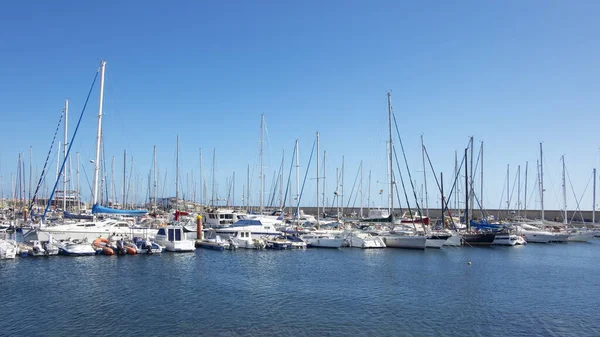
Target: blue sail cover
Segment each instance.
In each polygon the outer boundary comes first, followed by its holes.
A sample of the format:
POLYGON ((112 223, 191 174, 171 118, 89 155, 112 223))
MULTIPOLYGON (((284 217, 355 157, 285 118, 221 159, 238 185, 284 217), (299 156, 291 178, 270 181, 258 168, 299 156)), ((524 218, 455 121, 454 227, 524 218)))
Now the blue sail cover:
POLYGON ((498 224, 493 224, 487 221, 488 220, 484 220, 476 221, 472 220, 471 219, 470 224, 472 228, 476 228, 480 230, 490 230, 497 231, 501 229, 502 225, 498 224))
POLYGON ((92 208, 92 213, 95 214, 99 213, 108 214, 115 214, 124 215, 139 216, 147 214, 149 212, 146 210, 128 210, 114 209, 102 206, 98 204, 95 204, 92 208))

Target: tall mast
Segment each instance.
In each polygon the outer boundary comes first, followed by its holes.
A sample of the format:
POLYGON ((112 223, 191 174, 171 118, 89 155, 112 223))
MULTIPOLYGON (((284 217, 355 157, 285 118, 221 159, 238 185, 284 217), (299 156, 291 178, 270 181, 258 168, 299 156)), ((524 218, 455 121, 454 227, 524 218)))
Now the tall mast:
POLYGON ((104 84, 104 77, 106 61, 101 61, 100 70, 100 90, 99 99, 98 120, 96 146, 96 150, 94 166, 94 181, 93 192, 92 205, 97 204, 98 192, 98 181, 99 169, 100 151, 102 128, 102 112, 103 106, 104 84))
POLYGON ((213 208, 215 205, 215 163, 216 153, 216 149, 213 149, 213 153, 212 172, 212 185, 211 200, 211 204, 213 208))
POLYGON ((261 213, 262 215, 263 209, 263 204, 264 188, 263 155, 263 149, 264 143, 263 139, 264 121, 264 114, 261 114, 261 122, 260 143, 260 186, 259 207, 259 213, 261 213))
POLYGON ((564 156, 565 155, 561 156, 562 162, 562 185, 563 191, 564 211, 564 222, 563 220, 564 225, 568 225, 567 211, 567 207, 566 188, 565 167, 565 163, 564 156))
POLYGON ((470 175, 469 179, 470 183, 468 188, 470 189, 469 192, 470 200, 469 198, 470 206, 471 217, 472 219, 472 215, 474 206, 474 199, 473 178, 473 159, 474 155, 473 136, 472 137, 471 135, 469 144, 470 150, 470 167, 469 169, 470 175))
POLYGON ((344 174, 344 165, 345 159, 343 155, 342 158, 341 177, 341 215, 343 218, 344 214, 344 174))
MULTIPOLYGON (((32 146, 30 146, 30 150, 29 173, 29 196, 28 198, 30 202, 32 198, 32 146)), ((2 189, 1 180, 0 182, 0 190, 2 189)), ((0 203, 2 202, 2 198, 0 195, 0 203)))
POLYGON ((298 146, 300 141, 296 140, 295 152, 296 164, 296 199, 297 203, 296 212, 296 219, 297 225, 299 222, 299 216, 300 218, 299 209, 300 192, 299 179, 299 151, 298 146))
POLYGON ((235 171, 233 171, 232 182, 232 208, 235 208, 235 171))
POLYGON ((282 150, 282 158, 280 171, 281 173, 279 177, 279 210, 283 211, 283 186, 284 158, 284 150, 282 150))
POLYGON ((130 198, 132 208, 135 208, 133 207, 135 204, 135 179, 134 162, 134 158, 132 155, 131 166, 131 194, 129 200, 130 198))
MULTIPOLYGON (((67 158, 68 140, 68 105, 69 101, 65 100, 64 112, 65 114, 64 131, 63 154, 63 158, 67 158)), ((66 199, 67 185, 67 181, 66 170, 63 170, 62 176, 63 182, 63 211, 66 211, 66 199)))
POLYGON ((541 215, 542 221, 542 225, 545 219, 544 208, 544 197, 543 176, 543 156, 542 143, 540 143, 540 163, 539 167, 540 173, 540 177, 539 181, 540 187, 541 210, 541 215))
POLYGON ((326 200, 326 150, 324 151, 323 162, 323 180, 322 203, 322 209, 325 214, 326 200))
MULTIPOLYGON (((247 170, 247 176, 246 199, 246 211, 249 211, 250 209, 250 166, 248 163, 247 170)), ((213 174, 214 176, 214 171, 213 174)))
POLYGON ((319 144, 319 133, 317 130, 316 135, 316 146, 317 150, 316 161, 316 194, 317 200, 316 198, 317 210, 317 219, 316 217, 318 227, 320 224, 320 205, 319 200, 320 202, 319 195, 319 155, 320 151, 319 144))
POLYGON ((178 165, 179 161, 179 137, 177 134, 176 141, 176 211, 180 210, 179 209, 179 169, 178 165))
POLYGON ((77 164, 76 173, 76 177, 77 183, 76 181, 77 187, 76 186, 77 191, 77 207, 78 211, 81 211, 81 206, 80 187, 80 179, 79 175, 80 165, 80 155, 78 151, 76 154, 76 166, 77 164))
POLYGON ((392 125, 392 115, 391 96, 391 92, 387 92, 388 104, 389 126, 389 167, 390 187, 389 196, 390 214, 393 223, 393 215, 394 209, 393 200, 394 202, 393 193, 394 188, 393 161, 393 148, 392 125))
POLYGON ((510 187, 509 168, 510 166, 511 165, 507 164, 507 168, 506 183, 506 187, 507 187, 506 191, 507 191, 506 195, 507 201, 506 199, 507 205, 507 215, 510 210, 510 187))
MULTIPOLYGON (((56 180, 60 179, 59 178, 59 170, 61 158, 60 150, 61 146, 61 141, 59 141, 58 144, 58 148, 59 150, 57 152, 57 157, 56 174, 56 180)), ((58 206, 58 204, 55 205, 58 206)))
POLYGON ((157 203, 157 181, 156 162, 156 145, 154 145, 153 148, 153 210, 156 211, 157 203))
POLYGON ((202 150, 200 147, 199 152, 199 168, 200 190, 201 188, 199 199, 200 197, 200 205, 204 205, 203 194, 202 190, 203 190, 203 178, 202 155, 202 150))
POLYGON ((467 162, 468 148, 466 148, 465 151, 465 204, 465 213, 464 215, 466 227, 468 233, 470 231, 469 212, 469 182, 468 167, 467 162))
MULTIPOLYGON (((455 210, 457 211, 458 215, 459 216, 460 216, 459 203, 459 190, 460 184, 456 184, 455 195, 455 210)), ((458 173, 458 162, 457 151, 455 151, 455 167, 454 176, 457 177, 458 173)), ((444 215, 442 213, 442 219, 444 215)), ((443 205, 442 208, 443 210, 443 205)))
POLYGON ((122 197, 123 195, 121 208, 124 209, 125 209, 127 200, 126 189, 126 150, 124 150, 123 163, 123 183, 122 188, 123 192, 122 197))
POLYGON ((483 167, 483 157, 484 159, 483 152, 483 140, 481 143, 481 167, 480 188, 480 208, 483 209, 484 209, 483 200, 484 199, 483 194, 483 172, 484 174, 483 167))
POLYGON ((528 162, 526 162, 525 171, 525 178, 524 176, 525 181, 524 186, 525 184, 524 191, 524 217, 527 218, 527 198, 528 172, 528 162))
POLYGON ((360 166, 360 218, 364 217, 363 216, 363 162, 361 159, 360 166))
POLYGON ((421 135, 422 155, 423 172, 424 178, 425 199, 426 215, 429 219, 428 195, 427 184, 427 174, 425 162, 425 148, 424 144, 423 135, 421 135))
POLYGON ((368 203, 367 207, 370 212, 371 203, 370 198, 371 200, 371 170, 369 170, 368 190, 367 203, 368 203))
POLYGON ((595 224, 596 203, 596 168, 594 168, 593 171, 593 199, 592 218, 592 224, 595 224))
POLYGON ((115 158, 113 155, 111 163, 111 180, 110 184, 111 188, 111 192, 110 199, 111 199, 113 204, 117 203, 116 202, 115 195, 115 175, 114 177, 115 171, 115 158))
POLYGON ((520 165, 518 165, 517 174, 518 180, 518 184, 517 193, 518 191, 517 200, 517 216, 520 216, 521 204, 520 196, 521 188, 521 176, 520 165))

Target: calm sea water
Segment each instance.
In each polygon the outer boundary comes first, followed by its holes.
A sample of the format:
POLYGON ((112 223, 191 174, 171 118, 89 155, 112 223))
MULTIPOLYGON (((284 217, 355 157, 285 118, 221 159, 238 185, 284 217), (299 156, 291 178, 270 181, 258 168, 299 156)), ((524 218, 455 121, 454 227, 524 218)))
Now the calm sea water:
POLYGON ((298 336, 600 336, 600 240, 585 244, 578 243, 480 248, 453 248, 438 250, 414 251, 393 249, 373 250, 356 249, 289 251, 250 251, 220 252, 199 250, 192 254, 165 254, 155 256, 19 258, 13 261, 0 261, 0 301, 2 309, 0 336, 174 336, 178 335, 249 336, 291 335, 298 336))

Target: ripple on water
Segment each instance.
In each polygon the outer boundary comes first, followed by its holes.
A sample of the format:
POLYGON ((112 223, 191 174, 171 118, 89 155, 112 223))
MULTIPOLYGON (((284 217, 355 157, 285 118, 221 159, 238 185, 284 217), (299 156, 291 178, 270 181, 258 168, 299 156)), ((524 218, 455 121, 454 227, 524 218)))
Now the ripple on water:
POLYGON ((31 258, 0 262, 1 282, 0 294, 6 311, 0 323, 1 334, 37 336, 60 335, 110 335, 119 334, 153 336, 180 335, 252 336, 276 335, 311 336, 445 336, 450 335, 489 336, 494 335, 599 336, 600 330, 597 320, 597 290, 600 286, 600 269, 596 262, 600 256, 600 245, 595 244, 529 245, 525 247, 457 248, 424 251, 339 249, 335 250, 219 252, 200 250, 193 254, 165 254, 152 256, 31 258))

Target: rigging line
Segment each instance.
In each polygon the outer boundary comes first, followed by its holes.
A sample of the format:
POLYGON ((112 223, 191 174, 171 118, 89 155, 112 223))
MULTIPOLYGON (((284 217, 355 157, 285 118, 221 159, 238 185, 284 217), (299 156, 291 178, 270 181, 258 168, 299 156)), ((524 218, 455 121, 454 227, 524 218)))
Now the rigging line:
MULTIPOLYGON (((349 208, 349 205, 353 195, 356 184, 357 181, 360 173, 360 167, 359 170, 358 170, 352 187, 348 200, 346 208, 349 208)), ((356 201, 356 196, 355 199, 354 201, 356 201)), ((357 194, 358 196, 358 193, 357 194)), ((354 208, 354 205, 353 206, 354 208)))
MULTIPOLYGON (((401 201, 398 188, 397 187, 393 190, 395 191, 398 203, 398 208, 400 209, 400 213, 404 213, 403 209, 401 205, 401 201)), ((392 171, 392 180, 393 182, 395 177, 392 171)), ((409 204, 408 207, 410 207, 409 204)))
MULTIPOLYGON (((287 199, 288 192, 290 188, 291 177, 294 161, 292 156, 288 178, 286 185, 286 189, 282 205, 282 213, 285 208, 287 199)), ((296 145, 294 145, 294 149, 293 149, 292 153, 295 153, 296 149, 296 145)))
MULTIPOLYGON (((303 181, 302 187, 298 198, 297 207, 299 207, 301 198, 303 194, 303 192, 305 185, 310 166, 314 152, 315 147, 316 143, 316 140, 315 140, 312 147, 311 154, 309 158, 309 162, 308 163, 303 181)), ((301 214, 296 214, 298 220, 300 215, 301 214)))
POLYGON ((583 215, 581 211, 580 204, 581 201, 586 192, 593 177, 593 175, 591 175, 582 194, 580 198, 577 198, 572 182, 568 173, 568 171, 565 167, 566 175, 567 177, 574 197, 577 205, 576 212, 573 212, 573 214, 570 220, 571 223, 577 212, 578 211, 579 211, 582 221, 583 222, 584 222, 583 215))
POLYGON ((406 190, 404 180, 399 166, 397 154, 395 148, 392 144, 392 150, 395 158, 396 164, 403 189, 403 193, 405 197, 407 204, 407 208, 409 212, 410 217, 413 222, 413 227, 414 225, 414 221, 410 204, 406 190))
MULTIPOLYGON (((452 199, 451 198, 453 194, 457 182, 460 175, 460 172, 462 168, 463 163, 465 163, 465 159, 464 154, 460 165, 459 167, 458 167, 456 175, 455 174, 453 185, 450 191, 449 196, 447 199, 445 197, 445 201, 443 206, 442 204, 442 217, 446 209, 450 209, 447 207, 452 199)), ((431 160, 426 147, 424 146, 423 146, 425 153, 429 163, 436 182, 436 184, 440 193, 442 192, 441 186, 434 168, 432 164, 431 160)))
POLYGON ((57 127, 54 134, 44 165, 34 194, 30 202, 29 208, 30 210, 33 206, 37 197, 37 194, 45 177, 47 165, 48 165, 48 161, 52 152, 56 137, 63 119, 64 113, 64 108, 60 116, 57 127))
MULTIPOLYGON (((417 207, 419 214, 422 214, 421 208, 418 202, 418 198, 416 192, 413 182, 405 152, 403 145, 403 143, 399 133, 399 127, 398 129, 396 118, 394 113, 392 111, 392 116, 394 121, 396 132, 398 137, 402 152, 407 171, 410 182, 417 207)), ((395 154, 395 150, 394 148, 394 152, 395 154)), ((410 212, 410 208, 409 206, 409 210, 410 212)), ((397 161, 397 156, 396 159, 397 161)), ((412 213, 411 216, 412 218, 412 213)))
MULTIPOLYGON (((60 169, 59 178, 63 171, 71 150, 76 135, 87 106, 90 97, 100 70, 99 68, 96 73, 93 81, 89 91, 83 107, 74 132, 69 143, 68 149, 65 157, 63 161, 60 169)), ((42 217, 42 221, 44 221, 57 187, 59 182, 58 178, 56 181, 42 217)))

